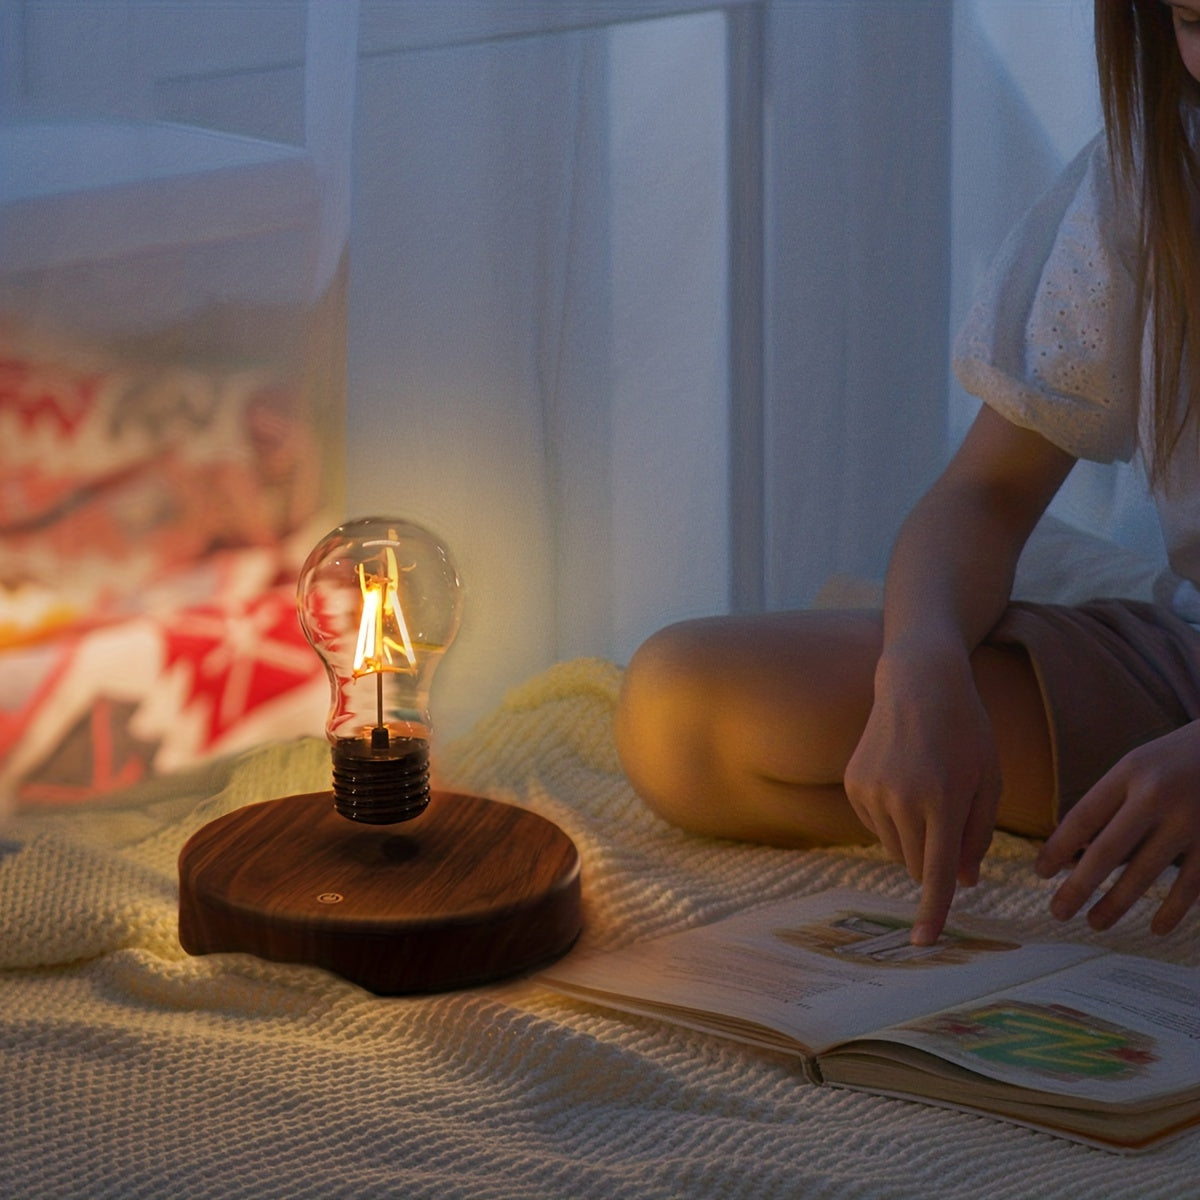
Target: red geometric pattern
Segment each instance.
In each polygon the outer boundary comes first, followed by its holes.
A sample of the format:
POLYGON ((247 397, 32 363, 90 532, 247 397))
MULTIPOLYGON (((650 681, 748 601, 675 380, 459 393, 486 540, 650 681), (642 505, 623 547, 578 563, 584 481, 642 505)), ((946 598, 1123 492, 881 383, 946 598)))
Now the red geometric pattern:
POLYGON ((269 592, 231 608, 206 606, 174 613, 164 628, 164 670, 179 672, 186 677, 188 709, 201 708, 205 714, 205 749, 218 742, 230 729, 259 706, 291 690, 308 684, 321 666, 298 626, 291 589, 269 592))
POLYGON ((258 593, 170 611, 159 619, 144 616, 96 630, 75 632, 54 643, 0 653, 0 786, 24 805, 79 803, 124 788, 166 770, 177 770, 270 739, 322 734, 328 699, 324 668, 302 634, 295 616, 294 589, 290 582, 258 593))
POLYGON ((22 431, 30 432, 41 422, 50 422, 60 435, 66 437, 75 433, 92 408, 102 377, 94 373, 79 373, 54 369, 46 364, 7 356, 0 356, 0 411, 9 411, 15 415, 22 431))
POLYGON ((56 804, 75 803, 133 785, 148 776, 156 746, 133 738, 128 727, 136 705, 102 697, 71 727, 44 762, 23 780, 18 790, 18 800, 24 804, 56 804))

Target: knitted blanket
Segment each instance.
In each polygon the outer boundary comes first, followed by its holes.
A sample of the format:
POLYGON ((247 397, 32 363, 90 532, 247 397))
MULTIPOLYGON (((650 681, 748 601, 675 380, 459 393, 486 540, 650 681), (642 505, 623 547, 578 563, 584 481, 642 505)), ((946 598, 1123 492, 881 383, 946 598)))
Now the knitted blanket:
MULTIPOLYGON (((648 1019, 626 1018, 562 998, 533 978, 430 998, 378 998, 318 969, 269 963, 243 954, 188 958, 176 938, 176 856, 189 834, 214 817, 248 802, 327 786, 326 744, 307 741, 257 751, 232 767, 124 798, 120 805, 19 818, 5 829, 0 864, 0 1197, 281 1197, 391 1197, 485 1200, 748 1197, 1164 1197, 1194 1194, 1200 1174, 1200 1136, 1189 1135, 1141 1157, 1124 1158, 974 1115, 804 1083, 796 1062, 648 1019)), ((553 819, 575 839, 584 861, 585 947, 616 946, 705 922, 765 901, 846 884, 904 899, 916 896, 903 871, 870 847, 808 854, 701 839, 669 828, 638 804, 619 772, 610 732, 620 671, 605 662, 564 662, 512 692, 501 707, 439 756, 442 784, 527 806, 553 819)), ((1061 932, 1045 914, 1050 887, 1032 875, 1032 846, 1000 835, 985 863, 982 882, 955 901, 960 910, 1007 916, 1046 936, 1090 937, 1079 921, 1061 932)), ((1156 942, 1147 935, 1149 900, 1105 938, 1105 944, 1200 965, 1200 921, 1156 942)))

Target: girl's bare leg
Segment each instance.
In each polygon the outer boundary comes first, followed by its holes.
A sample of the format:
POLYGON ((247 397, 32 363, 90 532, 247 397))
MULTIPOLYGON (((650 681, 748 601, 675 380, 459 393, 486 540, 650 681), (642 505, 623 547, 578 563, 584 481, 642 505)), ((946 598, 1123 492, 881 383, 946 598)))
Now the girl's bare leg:
MULTIPOLYGON (((694 620, 666 628, 641 646, 626 673, 617 720, 617 742, 623 765, 637 793, 665 819, 700 833, 791 846, 846 844, 874 840, 852 811, 841 785, 842 775, 867 719, 872 701, 874 668, 881 646, 881 618, 875 611, 804 611, 694 620)), ((971 659, 979 691, 993 726, 1004 779, 997 826, 1018 833, 1045 837, 1053 827, 1053 770, 1046 717, 1032 668, 1022 651, 982 646, 971 659)))

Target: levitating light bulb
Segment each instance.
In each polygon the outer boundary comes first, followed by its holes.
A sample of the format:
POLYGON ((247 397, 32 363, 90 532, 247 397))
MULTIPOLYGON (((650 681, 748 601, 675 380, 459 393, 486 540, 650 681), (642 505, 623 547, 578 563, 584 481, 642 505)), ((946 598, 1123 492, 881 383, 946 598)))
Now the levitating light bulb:
POLYGON ((436 667, 457 632, 461 607, 461 584, 447 549, 429 531, 411 522, 392 518, 366 518, 349 522, 333 530, 312 550, 299 574, 297 600, 299 619, 307 639, 323 660, 330 679, 332 702, 325 730, 332 746, 334 805, 349 820, 388 825, 418 816, 429 802, 429 690, 436 667))

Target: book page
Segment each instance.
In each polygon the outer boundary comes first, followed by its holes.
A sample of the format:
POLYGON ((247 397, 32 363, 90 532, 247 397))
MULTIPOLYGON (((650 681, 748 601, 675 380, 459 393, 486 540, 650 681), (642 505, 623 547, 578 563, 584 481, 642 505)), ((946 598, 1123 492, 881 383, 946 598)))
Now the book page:
POLYGON ((1093 948, 1061 943, 1022 943, 1002 924, 954 917, 935 947, 915 948, 908 944, 914 906, 846 888, 765 906, 713 924, 614 951, 572 955, 541 974, 540 979, 560 991, 630 1011, 655 1014, 676 1022, 771 1045, 791 1044, 812 1054, 836 1042, 908 1021, 1080 961, 1097 953, 1093 948))
POLYGON ((1200 972, 1192 968, 1124 955, 1106 955, 1068 968, 1056 975, 1002 991, 965 1005, 955 1005, 887 1032, 886 1039, 922 1049, 988 1077, 1025 1088, 1112 1105, 1132 1104, 1178 1092, 1200 1093, 1200 972))

